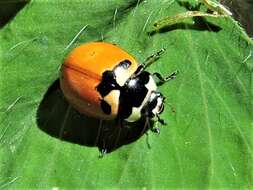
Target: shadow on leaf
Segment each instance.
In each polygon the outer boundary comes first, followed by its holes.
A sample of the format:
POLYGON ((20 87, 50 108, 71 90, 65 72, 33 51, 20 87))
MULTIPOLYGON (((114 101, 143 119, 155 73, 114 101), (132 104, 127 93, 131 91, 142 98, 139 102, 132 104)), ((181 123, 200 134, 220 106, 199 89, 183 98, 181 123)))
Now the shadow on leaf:
POLYGON ((10 1, 0 2, 0 28, 2 27, 13 19, 18 12, 28 3, 29 3, 29 0, 26 0, 22 1, 10 1))
POLYGON ((100 151, 106 146, 107 152, 111 152, 115 150, 123 145, 131 143, 137 140, 145 133, 147 129, 144 129, 144 125, 145 121, 141 120, 129 126, 129 124, 122 127, 117 126, 114 121, 101 121, 97 119, 85 116, 86 115, 81 114, 69 105, 69 104, 65 99, 63 94, 60 88, 59 80, 56 80, 49 88, 39 106, 37 113, 37 123, 39 128, 46 133, 52 136, 61 140, 85 146, 94 147, 98 147, 100 151))

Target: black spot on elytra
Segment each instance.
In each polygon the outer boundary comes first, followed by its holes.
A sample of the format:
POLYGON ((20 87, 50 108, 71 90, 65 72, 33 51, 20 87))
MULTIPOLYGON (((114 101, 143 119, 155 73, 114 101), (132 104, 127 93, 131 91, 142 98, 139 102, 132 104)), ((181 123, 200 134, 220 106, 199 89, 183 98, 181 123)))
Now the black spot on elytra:
POLYGON ((117 89, 118 89, 121 87, 117 84, 115 75, 113 71, 105 71, 102 76, 102 79, 98 86, 96 88, 98 92, 99 92, 102 97, 104 97, 109 94, 112 90, 117 89))
MULTIPOLYGON (((96 88, 97 90, 100 94, 103 97, 107 96, 112 90, 120 90, 121 92, 122 87, 118 84, 116 80, 115 69, 119 68, 117 67, 122 67, 125 69, 129 68, 132 63, 128 60, 124 60, 122 61, 116 65, 112 71, 108 70, 103 73, 102 75, 102 79, 101 81, 96 88)), ((111 108, 109 104, 103 100, 101 102, 101 108, 105 114, 110 114, 111 112, 111 108)))
POLYGON ((106 101, 102 100, 101 99, 101 104, 100 102, 101 108, 105 114, 109 114, 107 115, 111 114, 111 107, 106 101))
POLYGON ((112 71, 108 70, 103 73, 102 75, 102 79, 98 86, 96 88, 98 92, 99 92, 102 97, 104 97, 109 94, 112 90, 120 90, 121 88, 121 86, 117 83, 116 78, 115 72, 114 72, 116 68, 121 67, 123 67, 125 69, 129 68, 132 63, 128 60, 124 60, 117 64, 112 71))

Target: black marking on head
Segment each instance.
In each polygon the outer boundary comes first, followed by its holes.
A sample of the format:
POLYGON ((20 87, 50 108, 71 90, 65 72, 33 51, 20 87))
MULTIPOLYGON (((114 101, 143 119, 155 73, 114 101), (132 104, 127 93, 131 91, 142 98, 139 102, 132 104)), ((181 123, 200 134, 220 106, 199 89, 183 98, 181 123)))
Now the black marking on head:
POLYGON ((100 103, 102 111, 106 114, 109 114, 107 115, 111 114, 111 107, 106 101, 102 100, 101 99, 101 103, 100 103))
POLYGON ((149 79, 150 73, 149 73, 145 71, 141 73, 140 74, 129 79, 123 87, 120 94, 119 108, 118 117, 122 118, 120 119, 125 119, 129 117, 131 115, 133 106, 134 107, 140 107, 148 92, 148 90, 146 86, 145 86, 149 81, 149 79))

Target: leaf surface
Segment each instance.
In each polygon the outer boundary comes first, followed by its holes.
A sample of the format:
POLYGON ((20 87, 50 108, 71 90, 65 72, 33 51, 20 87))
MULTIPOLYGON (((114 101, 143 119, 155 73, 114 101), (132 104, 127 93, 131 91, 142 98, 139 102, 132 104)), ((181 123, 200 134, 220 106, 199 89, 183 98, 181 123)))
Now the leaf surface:
MULTIPOLYGON (((6 26, 0 30, 0 130, 0 188, 20 189, 37 188, 43 189, 62 188, 66 189, 137 188, 141 189, 192 188, 206 189, 227 188, 236 188, 251 189, 253 185, 253 149, 252 145, 253 111, 253 87, 252 80, 253 60, 251 54, 253 47, 252 42, 231 18, 208 19, 201 23, 194 24, 191 20, 151 35, 147 35, 156 20, 182 12, 187 10, 174 1, 157 0, 143 1, 128 1, 120 0, 102 1, 84 0, 66 1, 60 0, 44 1, 32 1, 6 26), (83 43, 98 40, 114 43, 121 47, 142 62, 150 55, 163 48, 167 50, 158 61, 147 69, 151 72, 159 72, 164 76, 175 70, 180 70, 177 79, 159 88, 167 98, 166 107, 162 117, 169 123, 162 127, 160 136, 149 132, 150 150, 147 145, 145 136, 130 144, 123 146, 109 154, 102 159, 98 159, 98 151, 96 147, 83 146, 56 138, 40 129, 38 122, 40 104, 49 88, 59 76, 59 68, 67 54, 75 47, 83 43), (87 26, 77 39, 70 43, 82 28, 87 26), (212 32, 214 24, 217 30, 212 32)), ((54 117, 60 120, 63 127, 72 113, 65 105, 58 105, 57 113, 54 108, 59 101, 59 97, 50 99, 47 110, 42 113, 50 119, 50 123, 45 121, 45 125, 53 130, 54 117)))

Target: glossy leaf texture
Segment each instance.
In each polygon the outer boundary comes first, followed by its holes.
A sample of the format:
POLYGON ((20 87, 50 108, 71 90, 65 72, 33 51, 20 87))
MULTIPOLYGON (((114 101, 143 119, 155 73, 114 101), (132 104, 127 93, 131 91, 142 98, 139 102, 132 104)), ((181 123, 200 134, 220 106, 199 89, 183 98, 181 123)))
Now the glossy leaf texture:
MULTIPOLYGON (((187 11, 185 4, 172 0, 150 0, 146 1, 136 0, 112 0, 108 1, 78 0, 73 1, 61 0, 50 1, 40 0, 30 2, 17 14, 15 18, 0 30, 0 176, 0 189, 59 189, 132 189, 186 189, 190 188, 199 189, 236 188, 253 189, 253 148, 252 144, 253 112, 253 74, 252 41, 232 18, 205 18, 190 19, 157 32, 152 32, 154 22, 164 17, 187 11), (102 40, 116 44, 134 56, 141 63, 150 55, 165 47, 166 51, 157 62, 147 69, 151 72, 159 72, 164 76, 176 70, 180 71, 176 79, 158 88, 167 97, 165 110, 161 117, 167 121, 167 125, 162 127, 160 136, 148 131, 149 137, 144 135, 135 141, 119 148, 99 160, 99 152, 97 148, 88 143, 90 147, 81 145, 82 139, 65 140, 55 137, 54 130, 56 126, 60 127, 60 137, 64 135, 64 125, 75 128, 82 116, 74 112, 66 103, 62 103, 63 96, 51 96, 47 102, 40 107, 47 93, 59 76, 59 68, 67 54, 75 47, 85 42, 102 40), (40 127, 40 119, 42 119, 47 132, 40 127), (76 123, 70 122, 69 117, 73 117, 76 123), (146 145, 147 137, 152 148, 146 145), (78 34, 83 29, 82 33, 78 34)), ((87 125, 97 127, 98 122, 88 123, 83 122, 83 128, 87 125)), ((88 140, 90 135, 84 134, 88 140)))

